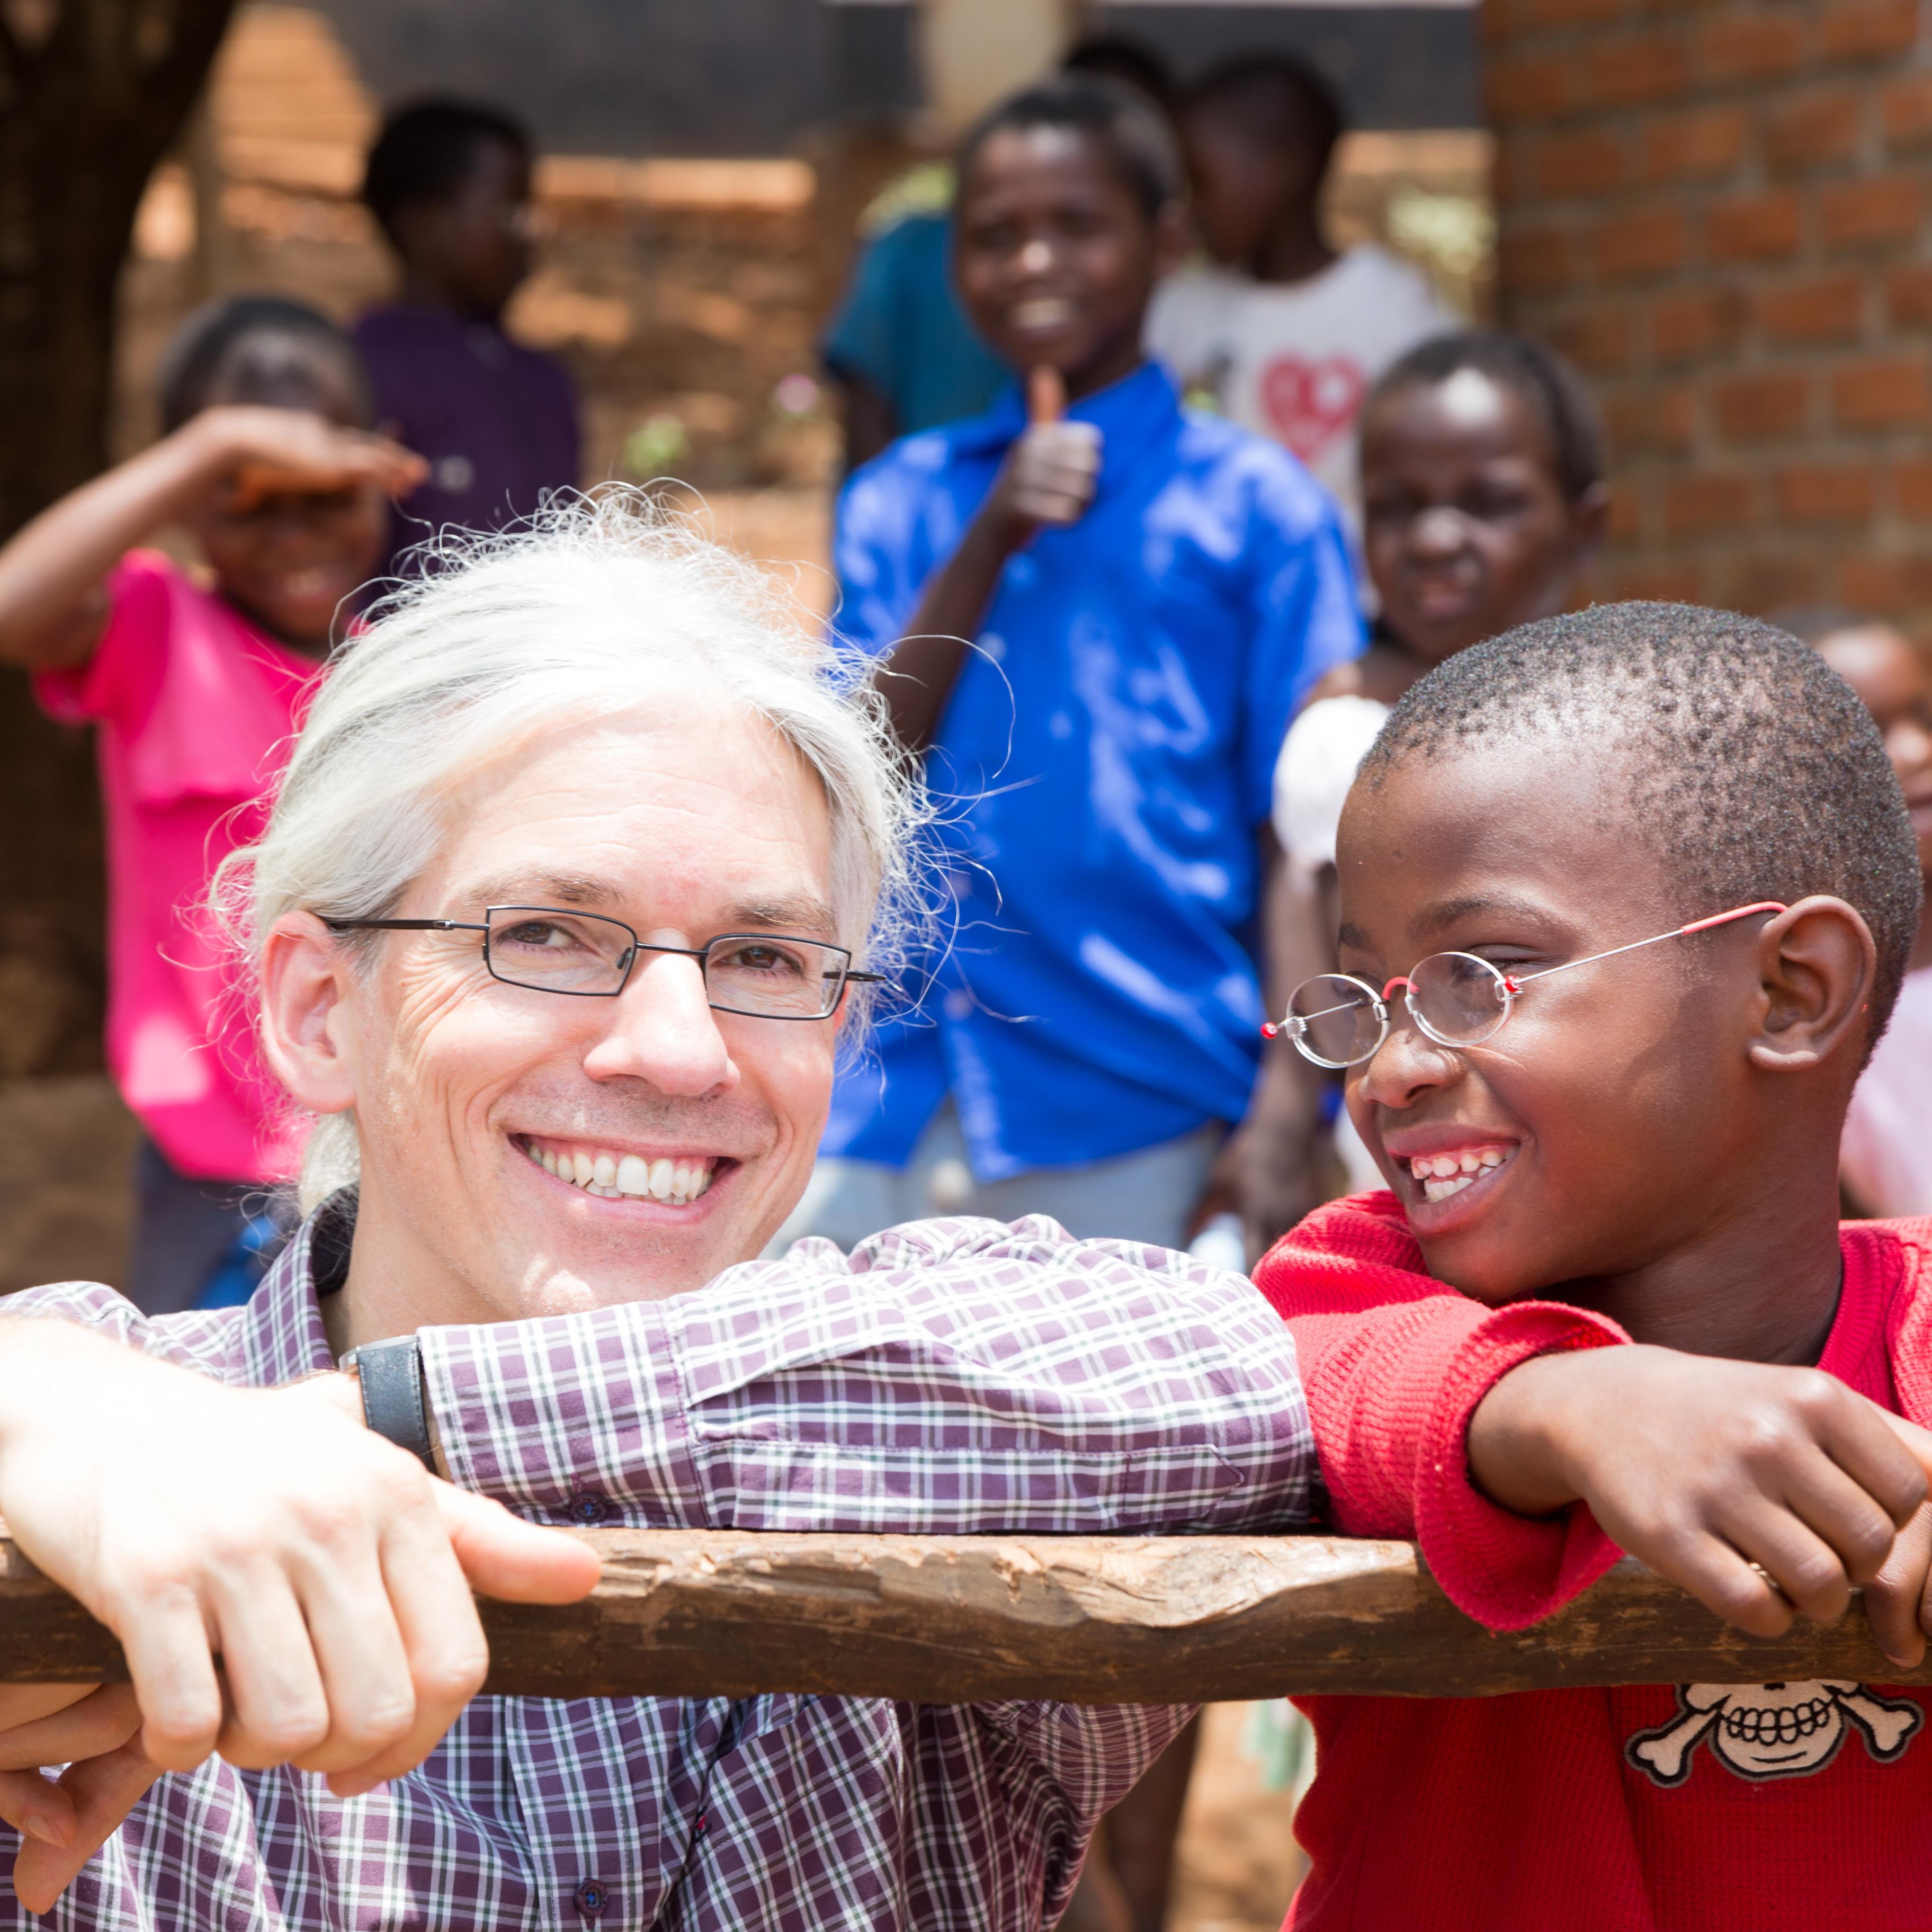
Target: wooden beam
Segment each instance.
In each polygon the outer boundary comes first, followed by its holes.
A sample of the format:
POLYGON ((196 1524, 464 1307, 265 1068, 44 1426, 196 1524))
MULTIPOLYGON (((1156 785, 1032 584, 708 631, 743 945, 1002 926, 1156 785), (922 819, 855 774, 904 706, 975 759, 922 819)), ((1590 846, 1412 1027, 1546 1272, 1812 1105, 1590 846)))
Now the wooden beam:
MULTIPOLYGON (((1784 1639, 1760 1641, 1733 1632, 1683 1593, 1628 1561, 1560 1615, 1527 1632, 1493 1636, 1450 1606, 1408 1544, 1310 1538, 916 1538, 618 1530, 586 1533, 604 1558, 604 1579, 590 1599, 562 1610, 486 1604, 493 1693, 551 1696, 848 1693, 934 1702, 1024 1696, 1090 1703, 1222 1700, 1294 1693, 1468 1696, 1550 1688, 1690 1681, 1749 1682, 1822 1678, 1932 1683, 1932 1666, 1903 1674, 1876 1650, 1858 1608, 1830 1628, 1799 1622, 1784 1639)), ((0 1682, 72 1682, 125 1675, 114 1640, 7 1542, 0 1542, 0 1682)))

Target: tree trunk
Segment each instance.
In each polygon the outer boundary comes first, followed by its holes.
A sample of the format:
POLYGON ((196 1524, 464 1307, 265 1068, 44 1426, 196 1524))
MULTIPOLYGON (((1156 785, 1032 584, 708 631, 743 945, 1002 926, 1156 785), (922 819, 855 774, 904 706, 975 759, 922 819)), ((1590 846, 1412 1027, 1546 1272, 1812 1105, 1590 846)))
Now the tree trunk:
MULTIPOLYGON (((98 472, 106 460, 117 285, 136 208, 151 170, 176 136, 204 82, 235 0, 0 0, 0 540, 52 500, 98 472)), ((23 679, 0 675, 0 1076, 98 1067, 104 973, 100 822, 92 751, 84 734, 60 730, 38 714, 23 679)))

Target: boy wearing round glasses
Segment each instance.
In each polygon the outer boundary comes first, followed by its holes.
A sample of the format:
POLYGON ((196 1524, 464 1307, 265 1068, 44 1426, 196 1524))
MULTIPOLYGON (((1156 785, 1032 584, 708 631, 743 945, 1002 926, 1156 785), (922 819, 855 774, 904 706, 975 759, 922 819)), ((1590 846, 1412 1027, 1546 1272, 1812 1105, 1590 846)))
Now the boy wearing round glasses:
MULTIPOLYGON (((1414 1538, 1451 1598, 1494 1628, 1549 1616, 1628 1551, 1756 1634, 1843 1614, 1856 1583, 1878 1646, 1905 1672, 1924 1657, 1931 1516, 1932 1222, 1838 1222, 1838 1132, 1854 1083, 1894 1000, 1919 922, 1918 857, 1900 788, 1864 707, 1817 655, 1768 626, 1690 607, 1628 604, 1532 624, 1452 657, 1396 705, 1350 794, 1339 844, 1340 973, 1300 988, 1280 1028, 1306 1056, 1346 1067, 1348 1108, 1392 1190, 1333 1204, 1276 1246, 1256 1276, 1293 1330, 1336 1526, 1353 1534, 1414 1538)), ((1932 1889, 1932 1761, 1924 1696, 1881 1681, 1582 1688, 1486 1699, 1308 1698, 1321 1771, 1296 1822, 1312 1862, 1293 1926, 1428 1925, 1433 1932, 1918 1924, 1932 1889)))

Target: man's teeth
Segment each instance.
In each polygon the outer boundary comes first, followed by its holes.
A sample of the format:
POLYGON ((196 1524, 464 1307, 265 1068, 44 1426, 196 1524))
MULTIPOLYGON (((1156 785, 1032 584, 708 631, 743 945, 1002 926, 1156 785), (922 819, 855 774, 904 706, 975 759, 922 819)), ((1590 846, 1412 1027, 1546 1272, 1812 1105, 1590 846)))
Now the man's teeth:
POLYGON ((602 1198, 646 1198, 683 1206, 704 1194, 714 1178, 716 1162, 712 1158, 645 1160, 634 1154, 620 1155, 579 1148, 561 1151, 527 1141, 522 1144, 530 1160, 557 1178, 602 1198))
POLYGON ((1501 1166, 1512 1150, 1494 1145, 1480 1148, 1413 1157, 1409 1162, 1412 1177, 1421 1184, 1425 1198, 1432 1202, 1444 1199, 1467 1187, 1482 1171, 1501 1166))

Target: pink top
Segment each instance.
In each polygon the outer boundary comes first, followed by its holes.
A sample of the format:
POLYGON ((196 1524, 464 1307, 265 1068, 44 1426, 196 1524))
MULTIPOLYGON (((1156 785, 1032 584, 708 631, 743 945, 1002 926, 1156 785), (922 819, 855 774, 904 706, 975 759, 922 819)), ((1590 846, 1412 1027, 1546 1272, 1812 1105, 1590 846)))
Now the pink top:
POLYGON ((1906 974, 1891 1021, 1857 1084, 1844 1124, 1840 1149, 1840 1173, 1861 1209, 1880 1218, 1932 1214, 1932 966, 1906 974))
POLYGON ((105 812, 109 893, 110 989, 106 1058, 124 1098, 171 1163, 190 1176, 259 1184, 292 1173, 301 1144, 279 1092, 258 1061, 249 1010, 236 982, 230 950, 202 906, 212 870, 231 850, 255 836, 296 726, 298 703, 321 667, 272 640, 159 553, 133 550, 110 575, 110 616, 97 651, 82 668, 36 675, 35 696, 57 721, 95 725, 105 812))

